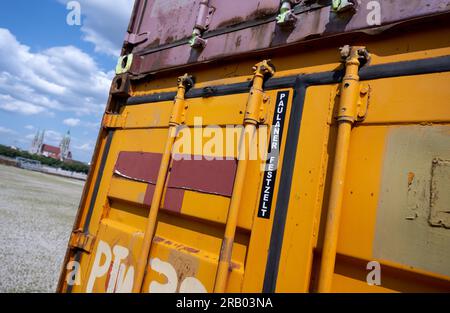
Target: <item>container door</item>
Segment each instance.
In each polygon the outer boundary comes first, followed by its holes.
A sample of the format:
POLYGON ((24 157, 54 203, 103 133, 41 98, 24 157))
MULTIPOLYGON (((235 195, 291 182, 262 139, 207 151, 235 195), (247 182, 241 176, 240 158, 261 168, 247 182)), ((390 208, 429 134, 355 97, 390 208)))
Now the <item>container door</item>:
MULTIPOLYGON (((403 75, 383 79, 384 73, 396 71, 401 67, 395 64, 383 66, 383 71, 375 73, 380 79, 362 81, 370 91, 365 119, 352 128, 342 211, 338 239, 336 263, 333 279, 332 292, 450 291, 450 232, 449 228, 450 148, 450 92, 447 87, 450 80, 449 72, 418 75, 403 75)), ((280 217, 285 226, 283 239, 277 242, 280 246, 280 253, 274 256, 278 263, 275 277, 268 286, 267 291, 289 292, 304 292, 316 290, 324 232, 332 165, 336 140, 336 113, 339 84, 306 87, 302 121, 298 137, 287 143, 296 146, 296 158, 292 168, 292 184, 288 193, 289 203, 286 217, 280 217)), ((433 64, 428 69, 433 72, 433 64)), ((361 74, 364 79, 364 69, 361 74)))
MULTIPOLYGON (((240 90, 227 89, 227 95, 190 98, 186 100, 187 107, 184 126, 179 127, 173 149, 167 181, 165 185, 142 289, 143 292, 213 292, 219 257, 238 164, 239 143, 248 97, 248 85, 244 92, 240 83, 240 90)), ((80 229, 90 240, 90 246, 73 250, 66 273, 69 278, 64 284, 64 290, 76 292, 131 292, 140 251, 163 152, 168 134, 168 125, 174 100, 167 100, 123 106, 105 128, 99 151, 99 161, 93 169, 95 180, 86 191, 87 197, 82 204, 80 229), (78 275, 68 284, 70 277, 79 267, 78 275)), ((248 143, 250 155, 238 217, 236 236, 233 244, 229 275, 226 286, 226 292, 254 291, 261 292, 262 288, 275 208, 271 205, 276 201, 277 187, 284 149, 294 91, 290 88, 266 90, 264 99, 267 110, 264 121, 258 125, 254 145, 248 143)))

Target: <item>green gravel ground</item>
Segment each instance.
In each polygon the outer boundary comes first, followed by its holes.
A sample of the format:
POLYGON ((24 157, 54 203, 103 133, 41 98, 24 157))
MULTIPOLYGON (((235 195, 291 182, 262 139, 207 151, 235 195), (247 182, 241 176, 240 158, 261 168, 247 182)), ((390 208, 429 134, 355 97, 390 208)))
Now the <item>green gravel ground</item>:
POLYGON ((56 287, 67 243, 76 213, 84 182, 25 170, 8 166, 0 165, 0 292, 54 292, 56 287))

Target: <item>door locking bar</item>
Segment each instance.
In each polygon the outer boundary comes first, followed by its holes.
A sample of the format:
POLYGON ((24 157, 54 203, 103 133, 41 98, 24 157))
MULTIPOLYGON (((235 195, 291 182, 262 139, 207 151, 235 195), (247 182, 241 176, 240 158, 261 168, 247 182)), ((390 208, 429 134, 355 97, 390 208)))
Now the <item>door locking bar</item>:
POLYGON ((361 96, 365 97, 367 94, 366 89, 361 86, 359 75, 359 68, 362 61, 367 61, 370 57, 365 47, 354 47, 346 46, 341 49, 341 54, 345 61, 345 75, 343 79, 340 91, 340 99, 337 117, 338 128, 337 133, 337 139, 332 176, 325 231, 324 242, 322 253, 318 286, 318 292, 330 292, 332 284, 332 279, 334 272, 338 237, 344 190, 344 186, 351 135, 351 131, 355 122, 367 113, 364 109, 360 109, 361 96))
POLYGON ((157 179, 146 226, 140 255, 136 265, 136 272, 133 287, 133 292, 137 293, 141 292, 143 282, 152 244, 159 210, 170 163, 172 150, 179 126, 185 122, 185 113, 188 108, 185 99, 185 95, 188 90, 193 87, 194 83, 192 76, 186 74, 178 78, 178 82, 177 93, 175 97, 171 115, 169 122, 169 130, 167 140, 160 165, 157 179))
POLYGON ((246 146, 246 137, 248 136, 250 145, 252 144, 256 133, 256 126, 265 120, 263 112, 265 111, 263 108, 265 104, 263 86, 264 81, 275 73, 275 69, 268 59, 257 64, 253 67, 254 73, 253 82, 247 103, 244 121, 244 130, 240 138, 238 163, 235 180, 225 228, 224 238, 223 239, 219 257, 219 262, 216 277, 214 292, 219 293, 224 293, 231 267, 231 261, 232 251, 237 225, 238 216, 247 168, 248 162, 248 150, 246 146))

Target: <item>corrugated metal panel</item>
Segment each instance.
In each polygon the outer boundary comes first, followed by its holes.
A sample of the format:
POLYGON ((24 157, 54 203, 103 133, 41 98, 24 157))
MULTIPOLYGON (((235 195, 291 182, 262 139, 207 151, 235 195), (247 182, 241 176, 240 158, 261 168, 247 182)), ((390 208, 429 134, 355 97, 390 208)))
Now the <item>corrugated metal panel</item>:
POLYGON ((133 35, 138 38, 140 34, 147 33, 149 37, 146 41, 136 45, 128 51, 139 55, 134 61, 130 72, 137 75, 198 63, 206 62, 222 58, 300 43, 311 39, 326 38, 346 33, 362 31, 368 33, 379 32, 398 23, 450 12, 450 0, 420 0, 402 1, 380 0, 381 17, 380 25, 373 25, 373 1, 361 0, 357 7, 356 12, 336 13, 331 10, 330 1, 311 1, 309 5, 300 4, 294 8, 298 19, 294 28, 284 28, 277 25, 275 19, 279 5, 278 1, 247 0, 243 1, 210 1, 209 5, 215 9, 209 21, 209 28, 202 36, 209 41, 204 48, 192 48, 187 41, 194 27, 199 7, 199 1, 172 0, 168 1, 141 1, 138 11, 135 24, 133 35), (138 17, 144 9, 144 17, 138 17))

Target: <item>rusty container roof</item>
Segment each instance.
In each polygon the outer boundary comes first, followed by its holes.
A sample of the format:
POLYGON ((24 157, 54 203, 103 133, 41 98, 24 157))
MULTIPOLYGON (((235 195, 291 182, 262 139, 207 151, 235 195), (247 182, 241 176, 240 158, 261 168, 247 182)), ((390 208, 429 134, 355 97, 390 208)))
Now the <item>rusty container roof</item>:
POLYGON ((345 34, 359 32, 377 34, 388 28, 403 23, 450 13, 450 0, 347 0, 354 2, 354 8, 337 13, 331 6, 331 0, 290 0, 295 22, 286 26, 276 22, 280 12, 281 0, 136 0, 124 44, 123 54, 133 53, 133 61, 130 71, 133 75, 140 75, 171 69, 262 51, 281 48, 314 40, 323 40, 345 34), (204 45, 192 46, 190 40, 196 28, 204 45), (375 15, 377 9, 381 13, 378 19, 375 15))

